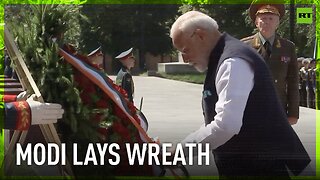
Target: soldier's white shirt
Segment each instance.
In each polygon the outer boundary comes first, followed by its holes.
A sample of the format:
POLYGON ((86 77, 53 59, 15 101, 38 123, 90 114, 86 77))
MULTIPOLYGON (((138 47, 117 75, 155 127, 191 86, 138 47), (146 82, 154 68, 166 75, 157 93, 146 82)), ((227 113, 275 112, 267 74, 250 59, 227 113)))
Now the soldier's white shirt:
POLYGON ((230 140, 234 135, 238 134, 241 128, 243 116, 247 101, 254 84, 254 70, 247 61, 239 58, 229 58, 224 61, 221 65, 217 73, 215 81, 216 89, 218 96, 218 100, 216 104, 215 110, 217 114, 212 122, 206 126, 203 124, 199 129, 194 132, 190 134, 181 142, 182 144, 189 143, 210 143, 210 149, 215 149, 230 140))

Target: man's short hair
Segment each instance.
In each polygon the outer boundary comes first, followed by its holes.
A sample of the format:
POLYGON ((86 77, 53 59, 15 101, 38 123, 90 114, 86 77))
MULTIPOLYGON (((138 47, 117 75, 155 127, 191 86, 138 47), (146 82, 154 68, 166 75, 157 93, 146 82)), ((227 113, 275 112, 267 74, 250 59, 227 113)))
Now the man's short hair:
POLYGON ((209 30, 218 30, 219 27, 217 23, 214 19, 207 15, 203 13, 196 11, 190 11, 180 16, 175 22, 172 26, 170 33, 170 37, 172 37, 174 33, 176 33, 177 30, 179 30, 186 33, 190 32, 198 28, 209 30))

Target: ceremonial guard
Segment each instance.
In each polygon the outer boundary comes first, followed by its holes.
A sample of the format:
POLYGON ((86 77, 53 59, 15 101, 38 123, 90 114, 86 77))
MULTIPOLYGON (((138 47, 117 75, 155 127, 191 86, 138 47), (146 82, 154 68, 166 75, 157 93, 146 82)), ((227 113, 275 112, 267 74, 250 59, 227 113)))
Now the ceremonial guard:
POLYGON ((131 102, 133 102, 134 90, 134 84, 131 73, 130 74, 130 69, 134 67, 135 59, 132 52, 133 48, 130 48, 130 49, 121 53, 118 56, 114 57, 120 61, 122 66, 117 75, 116 80, 116 84, 122 87, 127 92, 128 98, 131 102))
POLYGON ((103 62, 104 58, 101 48, 101 46, 97 48, 87 55, 88 59, 91 63, 96 69, 100 70, 104 69, 103 66, 103 62))

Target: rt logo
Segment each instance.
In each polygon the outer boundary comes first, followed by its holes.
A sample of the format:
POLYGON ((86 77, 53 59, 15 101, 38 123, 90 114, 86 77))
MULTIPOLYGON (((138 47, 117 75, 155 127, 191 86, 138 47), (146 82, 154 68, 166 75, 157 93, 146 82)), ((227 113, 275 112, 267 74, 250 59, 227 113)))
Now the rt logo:
POLYGON ((297 23, 302 24, 312 24, 312 21, 313 17, 312 19, 313 14, 312 12, 312 8, 297 8, 296 13, 297 11, 297 23))

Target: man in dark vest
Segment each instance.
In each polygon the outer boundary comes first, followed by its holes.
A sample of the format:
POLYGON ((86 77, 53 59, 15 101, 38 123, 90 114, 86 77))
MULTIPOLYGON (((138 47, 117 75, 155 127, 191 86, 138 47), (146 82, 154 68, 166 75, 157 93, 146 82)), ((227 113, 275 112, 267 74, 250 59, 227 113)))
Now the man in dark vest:
POLYGON ((283 16, 285 12, 285 8, 284 4, 271 4, 266 0, 256 0, 251 5, 249 9, 250 17, 256 26, 258 31, 255 35, 242 39, 242 41, 256 49, 259 54, 261 54, 270 69, 274 84, 276 88, 277 95, 278 95, 287 115, 288 120, 291 125, 296 124, 299 117, 299 72, 294 43, 286 39, 279 36, 276 32, 280 22, 280 20, 283 16))
POLYGON ((309 164, 310 159, 300 140, 288 122, 284 111, 278 99, 267 65, 258 53, 242 42, 225 33, 220 33, 216 21, 205 14, 195 11, 190 11, 179 17, 172 26, 170 34, 174 47, 181 52, 184 62, 191 64, 199 71, 207 71, 203 92, 203 108, 205 125, 185 138, 181 143, 209 143, 213 153, 220 177, 229 178, 255 176, 281 177, 285 179, 290 179, 287 167, 293 174, 298 175, 309 164))

